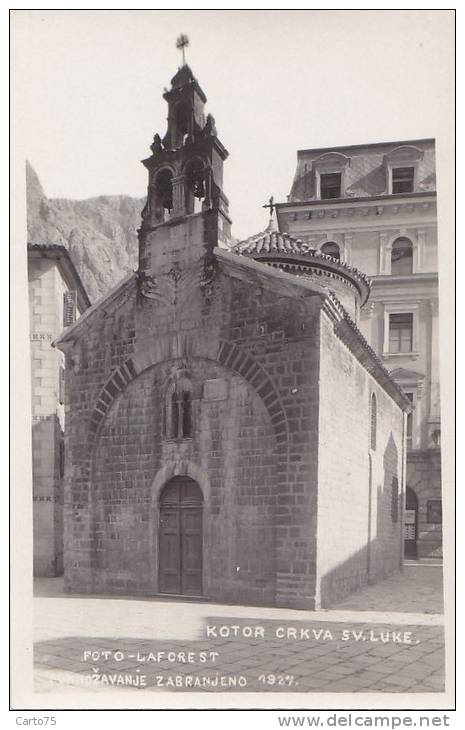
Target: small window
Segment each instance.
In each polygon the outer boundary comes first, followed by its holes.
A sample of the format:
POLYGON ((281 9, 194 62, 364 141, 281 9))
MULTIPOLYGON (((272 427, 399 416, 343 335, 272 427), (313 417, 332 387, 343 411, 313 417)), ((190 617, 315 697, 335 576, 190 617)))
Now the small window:
POLYGON ((65 470, 65 449, 64 440, 60 438, 59 445, 59 476, 61 480, 64 476, 65 470))
POLYGON ((329 173, 320 175, 320 195, 321 199, 333 199, 341 197, 341 173, 329 173))
POLYGON ((330 256, 340 262, 340 250, 338 244, 334 242, 327 242, 321 246, 320 251, 324 254, 330 256))
POLYGON ((374 392, 371 397, 370 416, 370 447, 372 451, 376 450, 377 434, 377 406, 376 397, 374 392))
POLYGON ((176 112, 175 114, 177 131, 182 138, 188 133, 189 129, 189 108, 185 103, 180 103, 176 108, 176 112))
MULTIPOLYGON (((406 438, 407 444, 407 449, 411 449, 413 445, 413 411, 407 414, 406 438)), ((405 394, 413 405, 413 393, 405 393, 405 394)))
POLYGON ((71 325, 75 322, 76 318, 77 306, 77 291, 68 291, 64 292, 63 299, 63 326, 66 327, 71 325))
POLYGON ((192 434, 191 419, 191 396, 190 392, 186 391, 182 393, 182 434, 183 438, 190 438, 192 434))
POLYGON ((412 352, 413 344, 413 313, 398 313, 389 315, 389 353, 407 353, 412 352))
POLYGON ((414 167, 401 167, 392 169, 392 193, 406 193, 413 192, 414 180, 414 167))
POLYGON ((391 255, 391 274, 396 275, 407 275, 413 273, 413 248, 412 243, 408 238, 403 237, 399 238, 393 243, 391 255))
POLYGON ((399 508, 398 510, 399 503, 398 480, 395 476, 394 478, 393 476, 391 486, 391 518, 393 523, 397 523, 399 515, 399 508))
POLYGON ((58 384, 59 388, 58 399, 60 404, 63 405, 65 401, 65 371, 63 366, 59 366, 59 380, 58 384))
POLYGON ((192 398, 190 390, 177 384, 176 386, 172 385, 167 394, 165 410, 165 428, 166 438, 173 439, 192 438, 192 398))
POLYGON ((174 391, 171 396, 171 416, 170 423, 171 427, 169 436, 172 438, 177 438, 179 431, 179 415, 178 400, 176 391, 174 391))
POLYGON ((442 524, 442 500, 427 500, 427 523, 432 524, 442 524))

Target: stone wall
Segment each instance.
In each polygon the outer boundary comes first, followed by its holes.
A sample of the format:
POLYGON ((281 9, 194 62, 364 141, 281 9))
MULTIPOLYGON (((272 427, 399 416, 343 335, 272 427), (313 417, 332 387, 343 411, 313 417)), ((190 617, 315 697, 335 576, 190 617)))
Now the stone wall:
POLYGON ((323 608, 366 583, 382 579, 400 567, 401 533, 402 437, 402 412, 339 339, 334 334, 331 320, 322 312, 321 337, 320 391, 320 438, 318 524, 318 561, 319 601, 323 608), (370 404, 372 392, 376 395, 377 406, 376 449, 370 449, 370 404), (397 510, 391 514, 393 479, 397 479, 398 487, 397 510))
POLYGON ((32 418, 32 447, 34 576, 56 576, 63 572, 63 533, 62 496, 60 472, 60 443, 62 436, 58 399, 59 367, 64 355, 52 348, 52 341, 62 327, 61 312, 58 308, 58 301, 62 294, 61 285, 62 281, 55 264, 48 259, 32 258, 29 263, 30 340, 31 352, 32 418))
POLYGON ((315 560, 318 388, 318 325, 319 297, 309 297, 305 303, 218 272, 211 304, 204 303, 200 289, 186 279, 182 282, 191 297, 178 296, 175 305, 138 297, 134 285, 123 292, 111 305, 95 313, 92 324, 68 351, 67 462, 66 487, 65 574, 68 591, 154 592, 157 586, 155 521, 156 506, 151 488, 158 473, 198 473, 200 486, 208 477, 210 490, 204 539, 209 555, 204 590, 218 599, 313 608, 315 592, 315 560), (161 433, 162 384, 170 368, 181 366, 192 372, 196 394, 196 432, 191 443, 164 443, 161 433), (230 394, 223 404, 208 403, 201 395, 205 380, 223 378, 230 394), (226 450, 225 433, 231 445, 226 450))

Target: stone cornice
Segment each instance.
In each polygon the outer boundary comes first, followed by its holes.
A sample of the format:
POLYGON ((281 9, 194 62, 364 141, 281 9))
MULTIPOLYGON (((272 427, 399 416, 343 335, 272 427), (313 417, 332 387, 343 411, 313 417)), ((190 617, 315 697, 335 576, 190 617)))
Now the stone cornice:
POLYGON ((353 197, 347 197, 334 199, 318 200, 313 199, 302 201, 290 201, 276 204, 277 211, 284 210, 292 212, 292 208, 315 207, 331 210, 340 206, 354 205, 354 207, 362 207, 366 206, 371 207, 383 205, 395 204, 399 205, 403 203, 411 204, 416 202, 423 203, 429 198, 434 202, 437 197, 436 191, 425 191, 421 192, 390 194, 383 194, 375 196, 353 197))

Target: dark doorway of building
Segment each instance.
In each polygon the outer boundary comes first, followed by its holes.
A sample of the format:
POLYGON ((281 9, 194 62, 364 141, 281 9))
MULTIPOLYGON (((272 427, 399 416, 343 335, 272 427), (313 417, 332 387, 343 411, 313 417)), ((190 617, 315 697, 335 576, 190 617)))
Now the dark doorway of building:
POLYGON ((405 558, 417 558, 418 508, 418 501, 415 492, 409 487, 407 487, 406 492, 405 521, 404 519, 404 554, 405 558))
POLYGON ((159 507, 159 591, 163 593, 202 596, 202 516, 203 496, 200 488, 195 481, 185 476, 179 476, 170 480, 164 487, 160 496, 159 507))

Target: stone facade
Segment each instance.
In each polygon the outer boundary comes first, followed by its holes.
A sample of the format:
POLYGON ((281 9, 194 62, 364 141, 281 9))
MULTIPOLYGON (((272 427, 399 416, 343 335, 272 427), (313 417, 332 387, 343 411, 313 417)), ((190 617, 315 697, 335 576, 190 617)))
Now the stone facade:
POLYGON ((63 504, 62 481, 64 462, 64 408, 63 377, 64 355, 52 348, 52 342, 62 329, 64 321, 64 298, 66 294, 75 295, 75 315, 83 312, 90 303, 65 248, 58 245, 29 244, 28 249, 28 266, 30 321, 32 404, 33 507, 34 576, 51 576, 63 574, 63 504))
POLYGON ((279 230, 299 238, 303 244, 321 253, 332 251, 342 262, 362 269, 372 280, 370 299, 361 307, 359 326, 370 345, 414 405, 408 424, 407 483, 418 506, 408 518, 415 527, 406 527, 406 557, 440 557, 442 553, 442 523, 426 522, 428 510, 431 519, 440 517, 441 488, 438 323, 438 290, 436 186, 434 139, 418 140, 299 151, 296 171, 288 202, 276 205, 279 230), (401 315, 407 315, 404 347, 390 340, 390 323, 401 315), (396 246, 407 244, 405 249, 396 251, 396 246), (328 179, 333 187, 323 188, 328 179))
MULTIPOLYGON (((222 188, 222 162, 228 155, 217 138, 212 117, 203 118, 204 95, 187 66, 182 67, 165 96, 169 104, 168 134, 154 139, 152 157, 143 162, 149 171, 148 200, 141 219, 139 268, 60 336, 55 344, 66 355, 65 586, 68 591, 93 593, 202 595, 217 601, 305 608, 325 606, 363 584, 383 577, 401 567, 401 534, 404 475, 405 416, 410 404, 388 375, 339 301, 320 282, 341 273, 326 259, 311 265, 320 272, 303 277, 219 246, 231 225, 222 188), (192 111, 187 116, 177 110, 180 103, 192 111), (372 430, 376 431, 376 447, 370 450, 372 430), (379 404, 373 421, 372 398, 379 404), (192 160, 201 161, 190 174, 192 160)), ((364 277, 348 270, 343 272, 350 286, 364 277)))

